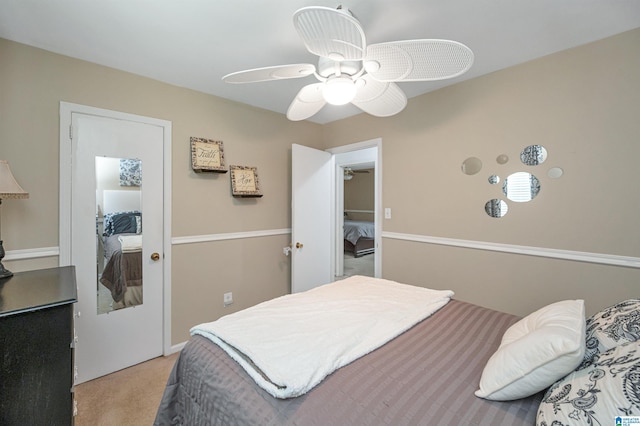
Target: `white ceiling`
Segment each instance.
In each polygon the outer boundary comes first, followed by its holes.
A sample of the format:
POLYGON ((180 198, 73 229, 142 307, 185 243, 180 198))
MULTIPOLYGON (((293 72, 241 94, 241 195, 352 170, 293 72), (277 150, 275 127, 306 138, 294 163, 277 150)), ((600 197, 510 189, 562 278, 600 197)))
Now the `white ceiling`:
MULTIPOLYGON (((317 57, 306 51, 293 26, 292 15, 298 9, 305 6, 348 7, 361 23, 369 44, 390 41, 423 38, 450 39, 464 43, 474 51, 475 61, 470 71, 458 78, 441 82, 399 83, 400 87, 411 97, 546 55, 640 27, 640 0, 353 0, 347 1, 305 0, 0 0, 0 37, 229 99, 284 114, 301 86, 316 82, 313 76, 292 80, 235 85, 223 83, 220 77, 231 72, 252 68, 297 63, 317 63, 317 57)), ((309 121, 325 123, 360 113, 354 106, 326 106, 309 121)))

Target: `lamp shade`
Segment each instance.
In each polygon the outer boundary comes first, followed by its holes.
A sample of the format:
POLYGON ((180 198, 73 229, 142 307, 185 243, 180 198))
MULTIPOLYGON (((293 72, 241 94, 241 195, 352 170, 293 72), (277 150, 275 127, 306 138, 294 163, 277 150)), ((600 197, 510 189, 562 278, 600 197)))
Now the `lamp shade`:
POLYGON ((15 199, 20 198, 28 198, 29 194, 18 184, 11 172, 8 162, 5 160, 0 160, 0 199, 7 199, 11 198, 15 199))

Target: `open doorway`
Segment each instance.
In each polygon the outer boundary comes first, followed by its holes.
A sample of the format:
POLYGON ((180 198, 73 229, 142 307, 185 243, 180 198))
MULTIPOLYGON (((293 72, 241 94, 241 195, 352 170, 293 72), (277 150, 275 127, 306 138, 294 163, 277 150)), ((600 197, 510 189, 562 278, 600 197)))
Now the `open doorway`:
POLYGON ((362 275, 381 278, 381 253, 380 240, 381 226, 379 213, 381 204, 381 139, 376 139, 328 150, 334 155, 335 163, 335 237, 335 280, 354 275, 362 275))
POLYGON ((382 185, 382 142, 380 138, 334 148, 323 151, 295 144, 292 145, 292 203, 291 240, 294 245, 291 254, 291 289, 292 293, 306 290, 344 277, 344 167, 354 167, 358 165, 367 165, 374 177, 374 199, 373 216, 375 233, 373 258, 374 268, 374 277, 382 277, 381 217, 382 203, 381 191, 382 185))
POLYGON ((344 235, 343 244, 344 249, 343 260, 343 276, 347 277, 355 275, 374 277, 375 273, 374 261, 375 257, 375 163, 364 163, 363 164, 345 165, 343 169, 343 231, 344 235))

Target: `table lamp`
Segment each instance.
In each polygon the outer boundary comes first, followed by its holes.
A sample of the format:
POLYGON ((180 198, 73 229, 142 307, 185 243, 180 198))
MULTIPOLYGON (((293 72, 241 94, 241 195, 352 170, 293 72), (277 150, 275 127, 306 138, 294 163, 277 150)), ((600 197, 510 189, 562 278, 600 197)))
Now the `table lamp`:
MULTIPOLYGON (((11 199, 28 198, 29 194, 22 189, 15 179, 11 172, 8 162, 4 160, 0 160, 0 208, 3 199, 11 199)), ((3 245, 1 230, 1 215, 0 218, 0 279, 10 277, 14 274, 2 265, 2 260, 5 255, 5 251, 3 245)))

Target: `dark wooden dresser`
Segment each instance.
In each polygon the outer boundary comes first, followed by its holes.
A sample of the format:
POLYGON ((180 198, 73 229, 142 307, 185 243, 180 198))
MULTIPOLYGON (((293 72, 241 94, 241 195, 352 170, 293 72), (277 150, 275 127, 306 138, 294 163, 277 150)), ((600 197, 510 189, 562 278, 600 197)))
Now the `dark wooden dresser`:
POLYGON ((73 305, 77 300, 75 270, 73 266, 15 273, 12 277, 0 280, 0 426, 68 425, 73 424, 73 305))

